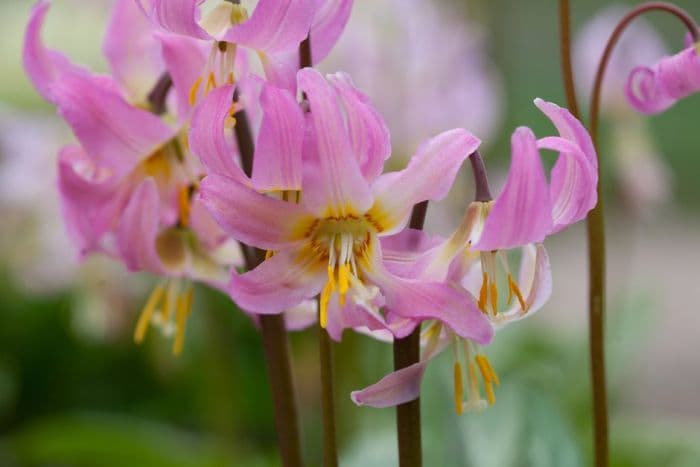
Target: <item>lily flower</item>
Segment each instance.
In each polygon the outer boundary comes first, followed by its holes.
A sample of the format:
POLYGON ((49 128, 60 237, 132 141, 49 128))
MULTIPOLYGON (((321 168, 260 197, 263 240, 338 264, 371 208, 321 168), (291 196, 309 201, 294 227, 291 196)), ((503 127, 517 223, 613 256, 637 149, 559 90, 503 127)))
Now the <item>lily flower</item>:
MULTIPOLYGON (((399 316, 416 320, 436 319, 446 323, 459 335, 483 343, 490 341, 492 329, 466 292, 455 289, 442 282, 402 278, 390 272, 384 263, 379 238, 398 232, 406 225, 413 205, 424 200, 438 200, 446 195, 462 163, 481 144, 477 138, 462 129, 447 131, 424 143, 404 171, 382 174, 382 166, 390 154, 389 134, 383 121, 366 97, 342 74, 329 75, 328 80, 312 69, 303 69, 297 73, 298 86, 307 98, 310 111, 302 115, 298 105, 287 111, 291 123, 280 147, 283 153, 297 154, 297 162, 303 161, 299 193, 280 199, 262 194, 239 171, 211 172, 201 183, 200 198, 224 230, 239 241, 272 252, 259 267, 243 274, 233 273, 228 292, 239 306, 253 313, 275 314, 320 294, 319 324, 329 328, 338 311, 348 311, 369 327, 384 324, 379 308, 384 304, 399 316)), ((221 160, 230 157, 224 129, 224 116, 220 115, 217 122, 202 127, 210 146, 200 148, 198 155, 204 160, 221 160)), ((225 108, 229 95, 223 95, 219 105, 225 108)), ((193 127, 190 140, 196 140, 197 127, 193 127)))
POLYGON ((700 42, 694 44, 689 34, 686 40, 686 48, 675 55, 664 58, 651 67, 639 66, 632 70, 627 81, 625 90, 629 103, 638 111, 645 114, 654 114, 662 112, 669 108, 679 100, 700 91, 700 42))
MULTIPOLYGON (((186 96, 189 89, 183 89, 178 77, 188 73, 185 65, 173 57, 192 48, 180 38, 156 37, 149 23, 143 20, 135 5, 127 0, 116 3, 105 45, 114 77, 96 75, 73 64, 62 55, 42 46, 39 33, 50 4, 46 1, 39 1, 32 12, 25 42, 25 63, 28 74, 42 94, 57 106, 58 112, 72 129, 80 144, 67 146, 59 154, 58 185, 67 229, 78 245, 82 256, 92 252, 102 252, 119 259, 132 271, 146 271, 165 277, 148 299, 135 333, 135 340, 141 341, 150 322, 160 324, 167 334, 176 331, 173 352, 180 353, 184 336, 184 325, 192 305, 192 278, 221 287, 225 284, 232 256, 230 241, 194 197, 203 171, 200 163, 188 150, 184 130, 189 108, 175 105, 181 115, 158 115, 145 109, 148 96, 132 84, 139 82, 131 72, 144 70, 131 60, 139 61, 142 57, 132 57, 133 46, 122 39, 127 36, 145 38, 139 42, 144 52, 157 50, 162 53, 163 70, 154 66, 155 75, 149 81, 153 83, 167 70, 172 79, 176 97, 186 96), (118 43, 125 44, 126 50, 118 49, 118 43)), ((194 59, 190 66, 198 66, 194 59)))
MULTIPOLYGON (((495 201, 479 200, 470 204, 460 225, 448 239, 442 241, 428 238, 420 231, 407 231, 383 241, 388 268, 401 276, 429 280, 441 280, 470 292, 479 309, 496 330, 530 315, 543 306, 550 296, 552 283, 549 259, 542 242, 546 237, 584 218, 596 203, 596 156, 590 137, 581 123, 566 110, 551 103, 536 99, 535 104, 555 124, 560 136, 537 139, 529 128, 519 127, 512 136, 512 163, 505 186, 495 201), (554 150, 560 153, 548 183, 541 160, 540 149, 554 150), (520 272, 516 281, 510 271, 508 249, 521 249, 520 272), (502 307, 499 281, 505 277, 506 306, 502 307)), ((447 323, 433 321, 422 332, 423 355, 418 363, 391 373, 378 382, 364 389, 351 393, 355 404, 382 407, 398 405, 418 397, 422 378, 429 362, 448 346, 452 346, 454 362, 454 392, 456 413, 481 410, 495 402, 494 385, 499 384, 499 379, 477 342, 461 338, 447 323), (481 399, 478 376, 482 379, 487 399, 481 399)))
POLYGON ((190 98, 193 102, 220 85, 232 84, 238 79, 236 63, 237 52, 240 46, 257 55, 268 80, 281 87, 293 89, 295 72, 299 65, 298 49, 301 42, 310 36, 312 43, 312 60, 317 63, 325 57, 339 37, 350 15, 353 0, 259 0, 251 13, 238 1, 222 0, 137 0, 143 11, 154 24, 163 30, 197 39, 208 45, 210 51, 206 63, 198 77, 191 84, 190 98))

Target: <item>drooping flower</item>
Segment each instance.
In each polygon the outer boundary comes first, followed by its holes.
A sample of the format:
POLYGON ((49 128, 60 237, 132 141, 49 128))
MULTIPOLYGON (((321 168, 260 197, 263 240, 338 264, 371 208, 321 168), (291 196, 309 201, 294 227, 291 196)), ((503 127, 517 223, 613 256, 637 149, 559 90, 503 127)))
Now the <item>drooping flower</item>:
POLYGON ((663 58, 651 67, 639 66, 633 69, 629 76, 625 90, 629 103, 638 111, 645 114, 655 114, 665 111, 681 99, 700 91, 700 42, 694 43, 689 34, 686 40, 686 48, 675 55, 663 58))
POLYGON ((267 79, 279 87, 293 88, 295 73, 299 65, 298 47, 301 42, 310 36, 313 63, 317 63, 326 56, 340 35, 349 16, 353 0, 259 0, 250 14, 243 4, 237 1, 219 0, 210 1, 194 0, 136 0, 149 19, 163 30, 197 39, 210 48, 208 58, 198 77, 191 84, 190 100, 195 101, 213 89, 224 84, 232 84, 248 71, 235 66, 240 47, 257 55, 267 79))
MULTIPOLYGON (((624 91, 628 76, 635 66, 650 65, 668 53, 663 41, 650 24, 640 17, 628 26, 616 45, 607 67, 600 100, 600 113, 611 127, 610 138, 613 149, 610 153, 613 163, 616 186, 629 211, 641 217, 648 216, 671 198, 671 174, 655 142, 647 121, 628 105, 624 91)), ((577 89, 585 103, 589 101, 596 70, 600 61, 606 41, 627 10, 619 5, 606 8, 584 25, 577 35, 574 45, 574 56, 577 89)))
POLYGON ((25 68, 38 90, 57 107, 59 113, 72 129, 80 144, 67 146, 59 154, 58 183, 65 223, 83 255, 93 252, 102 252, 120 259, 131 271, 147 271, 166 277, 149 298, 136 330, 135 339, 141 341, 149 322, 160 323, 167 333, 177 330, 174 352, 181 351, 185 321, 190 311, 192 299, 191 279, 200 280, 221 287, 225 284, 231 260, 229 240, 199 203, 193 198, 203 171, 199 161, 188 151, 184 130, 190 110, 189 105, 180 105, 189 91, 178 78, 202 67, 195 50, 188 38, 157 35, 130 0, 120 0, 115 6, 105 44, 106 54, 114 76, 97 75, 73 64, 64 56, 41 45, 40 31, 49 6, 47 1, 39 1, 32 12, 25 42, 25 68), (153 97, 136 84, 144 79, 139 61, 144 57, 134 53, 137 46, 143 54, 159 52, 163 58, 153 69, 155 75, 144 80, 155 84, 168 71, 177 102, 171 107, 166 104, 167 88, 159 98, 162 102, 154 109, 153 97), (122 39, 127 36, 141 39, 132 44, 122 39), (177 59, 181 54, 191 59, 186 63, 177 59))
MULTIPOLYGON (((455 287, 462 287, 474 296, 479 309, 496 329, 530 315, 542 307, 551 293, 551 274, 548 256, 542 242, 546 237, 584 218, 596 203, 597 167, 596 156, 590 137, 583 126, 567 110, 538 99, 534 102, 556 126, 560 136, 537 139, 529 128, 519 127, 512 136, 512 160, 508 178, 496 201, 475 201, 468 208, 461 224, 450 237, 442 241, 429 239, 419 231, 407 231, 384 241, 388 269, 406 277, 445 281, 455 287), (541 160, 540 149, 554 150, 560 153, 548 183, 541 160), (520 272, 516 279, 509 266, 508 249, 521 249, 520 272), (500 303, 502 280, 509 297, 500 303)), ((448 323, 434 321, 423 329, 424 352, 419 362, 390 374, 378 382, 362 390, 353 392, 352 398, 359 405, 386 407, 406 402, 418 396, 423 375, 429 361, 451 344, 453 350, 455 407, 458 413, 468 410, 478 411, 495 402, 494 387, 500 380, 476 341, 460 339, 448 323), (478 378, 480 374, 487 399, 481 399, 478 378), (466 402, 464 396, 466 371, 466 402)))
MULTIPOLYGON (((278 313, 320 293, 320 322, 337 339, 343 327, 335 324, 341 315, 352 315, 354 325, 376 328, 389 327, 379 310, 384 305, 398 316, 417 320, 436 319, 446 323, 459 335, 482 343, 490 341, 491 327, 468 294, 438 281, 423 281, 400 277, 390 272, 384 264, 379 238, 398 232, 405 226, 413 205, 423 200, 436 200, 445 196, 461 164, 479 146, 479 140, 464 130, 454 130, 443 133, 423 144, 404 171, 382 174, 382 167, 390 152, 389 135, 384 123, 367 98, 354 87, 346 75, 336 74, 325 79, 313 69, 303 69, 297 75, 298 85, 306 97, 310 111, 304 115, 297 104, 278 109, 286 113, 290 123, 278 149, 302 168, 299 191, 289 192, 280 199, 261 194, 252 182, 230 165, 219 172, 211 170, 201 185, 200 198, 225 231, 242 242, 271 252, 260 266, 244 274, 233 274, 229 287, 232 298, 244 309, 260 314, 278 313)), ((230 159, 230 148, 226 141, 225 115, 220 113, 216 119, 199 125, 195 120, 190 139, 211 142, 194 150, 204 162, 230 159)), ((201 105, 225 108, 231 95, 222 92, 209 95, 201 105)))

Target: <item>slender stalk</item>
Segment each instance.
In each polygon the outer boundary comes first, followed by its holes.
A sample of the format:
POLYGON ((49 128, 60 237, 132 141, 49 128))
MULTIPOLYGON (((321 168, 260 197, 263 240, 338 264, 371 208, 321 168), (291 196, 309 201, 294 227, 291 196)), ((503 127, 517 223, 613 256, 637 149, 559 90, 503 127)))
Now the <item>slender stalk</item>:
MULTIPOLYGON (((289 343, 283 315, 260 315, 259 320, 268 376, 275 410, 275 422, 280 455, 284 467, 302 467, 302 461, 300 434, 297 407, 289 353, 289 343)), ((241 164, 245 173, 250 176, 252 172, 254 149, 254 145, 248 120, 244 111, 240 111, 235 114, 236 121, 235 132, 241 158, 241 164)), ((255 268, 264 260, 265 252, 242 244, 246 265, 248 270, 255 268)))
POLYGON ((560 45, 561 64, 567 102, 567 107, 573 115, 580 119, 580 113, 578 103, 576 96, 574 79, 571 60, 571 38, 570 15, 570 9, 569 0, 559 0, 560 45))
MULTIPOLYGON (((421 417, 420 408, 420 397, 396 407, 396 421, 400 467, 422 467, 421 417)), ((402 339, 395 339, 393 347, 394 365, 395 370, 407 367, 419 361, 420 357, 420 325, 410 335, 402 339)), ((411 228, 422 229, 426 218, 428 202, 424 201, 414 206, 409 224, 411 228)))
POLYGON ((172 87, 173 83, 170 73, 164 72, 159 78, 147 97, 151 110, 154 114, 161 115, 165 113, 166 109, 166 99, 168 93, 172 87))
POLYGON ((323 463, 324 467, 338 467, 338 455, 336 437, 336 425, 334 391, 333 356, 331 340, 326 330, 319 326, 318 329, 321 387, 321 394, 323 425, 323 463))
MULTIPOLYGON (((604 217, 601 178, 601 164, 598 163, 598 204, 590 213, 587 220, 588 234, 589 269, 589 303, 590 353, 593 394, 595 465, 599 467, 605 467, 609 464, 608 421, 605 368, 604 329, 605 307, 605 244, 604 217)), ((608 40, 597 70, 590 105, 590 132, 594 144, 598 150, 599 109, 603 78, 613 50, 624 30, 638 16, 651 11, 665 11, 675 16, 684 23, 696 40, 698 39, 698 27, 692 18, 686 12, 672 4, 661 2, 648 2, 633 9, 619 22, 608 40)), ((573 73, 571 68, 569 36, 570 32, 568 0, 560 0, 562 67, 569 106, 575 116, 580 118, 573 88, 573 73)))

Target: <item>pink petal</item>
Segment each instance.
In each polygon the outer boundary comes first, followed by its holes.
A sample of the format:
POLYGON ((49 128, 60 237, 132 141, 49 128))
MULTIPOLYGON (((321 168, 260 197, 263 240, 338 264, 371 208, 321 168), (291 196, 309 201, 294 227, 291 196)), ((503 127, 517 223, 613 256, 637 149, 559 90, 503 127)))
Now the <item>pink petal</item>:
POLYGON ((147 15, 156 25, 169 32, 180 34, 200 39, 210 39, 209 34, 200 27, 198 23, 200 14, 199 7, 203 0, 136 0, 147 15))
POLYGON ((446 196, 462 164, 480 145, 480 140, 465 130, 461 129, 455 129, 445 132, 423 143, 404 170, 381 175, 372 187, 376 200, 371 212, 374 218, 391 233, 401 229, 407 220, 413 205, 425 200, 438 201, 446 196))
POLYGON ((114 225, 123 203, 117 180, 99 172, 83 149, 77 146, 67 146, 61 150, 58 160, 58 185, 64 221, 69 235, 76 243, 82 256, 94 251, 101 251, 101 239, 114 225))
POLYGON ((209 93, 196 107, 193 113, 189 135, 190 150, 199 158, 207 173, 222 175, 242 181, 246 178, 241 169, 235 162, 234 158, 237 153, 233 145, 233 131, 225 128, 225 121, 230 115, 234 92, 234 86, 222 86, 209 93))
POLYGON ((173 87, 177 96, 177 114, 180 122, 188 119, 191 109, 190 100, 190 91, 194 83, 200 76, 206 62, 206 56, 202 48, 202 42, 186 36, 162 33, 157 35, 162 48, 162 55, 169 73, 173 81, 173 87))
POLYGON ((85 149, 95 161, 97 166, 109 168, 118 174, 124 174, 150 155, 175 135, 175 130, 166 125, 161 119, 147 111, 138 108, 129 104, 110 86, 106 86, 98 79, 86 76, 71 75, 63 77, 52 86, 52 92, 60 115, 66 120, 85 149))
POLYGON ((252 179, 253 185, 260 191, 302 190, 302 147, 304 136, 304 117, 300 106, 293 95, 285 90, 277 88, 271 85, 266 85, 263 91, 260 100, 264 115, 256 143, 252 179))
POLYGON ((560 152, 560 156, 552 171, 551 179, 550 194, 553 204, 552 212, 553 226, 551 233, 555 233, 572 224, 582 220, 595 205, 597 201, 597 171, 590 165, 588 160, 577 145, 568 140, 558 137, 547 137, 538 141, 538 148, 560 152))
POLYGON ((299 45, 308 35, 313 17, 313 0, 260 0, 248 20, 232 28, 224 35, 223 40, 252 48, 270 54, 296 49, 299 45))
POLYGON ((440 320, 461 337, 467 338, 482 344, 489 343, 493 335, 493 329, 484 314, 480 311, 474 298, 465 291, 456 289, 442 282, 433 282, 402 278, 390 273, 383 264, 379 243, 375 241, 370 249, 372 257, 365 263, 361 267, 366 277, 379 287, 386 300, 386 308, 396 315, 418 321, 433 319, 440 320))
POLYGON ((349 19, 353 4, 353 0, 316 0, 316 10, 310 32, 313 64, 315 65, 321 62, 329 53, 340 37, 349 19))
POLYGON ((202 182, 200 188, 200 198, 214 218, 229 235, 246 244, 269 250, 277 250, 286 248, 302 239, 306 229, 311 226, 313 219, 301 205, 286 202, 260 194, 239 181, 221 175, 209 175, 202 182))
POLYGON ((319 261, 309 256, 286 252, 278 252, 254 269, 243 274, 233 273, 229 286, 229 292, 231 297, 238 306, 249 312, 261 314, 275 314, 280 313, 299 304, 304 300, 312 298, 320 292, 326 280, 326 273, 324 265, 319 261))
POLYGON ((130 271, 146 270, 155 273, 161 273, 163 268, 155 247, 156 237, 158 233, 159 221, 159 209, 160 203, 156 182, 150 177, 143 180, 134 191, 124 211, 119 225, 117 229, 117 246, 124 263, 130 271))
POLYGON ((288 331, 300 331, 308 328, 316 323, 318 319, 317 301, 313 299, 309 300, 303 301, 301 303, 284 311, 284 316, 285 326, 288 331))
POLYGON ((474 248, 480 250, 491 250, 506 249, 531 243, 542 241, 552 228, 552 210, 547 182, 534 135, 529 128, 519 127, 512 136, 512 160, 507 180, 503 189, 486 220, 482 234, 474 248))
POLYGON ((696 46, 687 48, 674 56, 666 57, 652 67, 638 67, 632 70, 628 79, 625 90, 628 100, 633 107, 641 113, 650 114, 660 113, 673 105, 679 100, 700 90, 700 58, 696 46))
POLYGON ((365 405, 378 408, 383 408, 395 406, 416 399, 420 394, 420 388, 425 370, 429 361, 425 360, 421 361, 402 369, 393 372, 389 374, 376 383, 361 390, 351 392, 351 398, 356 405, 361 406, 365 405))
POLYGON ((32 8, 24 39, 23 52, 23 66, 29 78, 36 89, 45 99, 52 101, 51 85, 65 73, 69 72, 76 73, 88 73, 87 71, 72 64, 64 55, 44 47, 40 35, 46 15, 50 6, 50 0, 39 0, 32 8))
MULTIPOLYGON (((295 61, 290 61, 282 59, 276 56, 264 55, 260 57, 265 77, 269 83, 275 86, 286 90, 292 93, 296 93, 296 74, 298 67, 295 61)), ((292 55, 299 56, 296 52, 292 55)))
POLYGON ((302 91, 306 93, 310 106, 304 156, 304 194, 303 201, 315 214, 342 216, 365 213, 372 203, 372 195, 369 187, 352 152, 352 148, 336 93, 330 84, 315 70, 308 68, 298 72, 298 84, 302 91))
POLYGON ((159 45, 153 35, 152 25, 144 15, 134 0, 117 0, 112 10, 103 45, 103 52, 109 64, 112 74, 124 89, 128 90, 131 97, 137 100, 143 101, 158 79, 164 68, 159 45))
POLYGON ((348 74, 343 73, 337 73, 327 77, 337 92, 345 108, 347 126, 349 131, 351 148, 354 154, 358 159, 363 176, 371 183, 382 171, 384 163, 391 155, 391 147, 389 130, 381 116, 372 105, 368 97, 357 89, 348 74))

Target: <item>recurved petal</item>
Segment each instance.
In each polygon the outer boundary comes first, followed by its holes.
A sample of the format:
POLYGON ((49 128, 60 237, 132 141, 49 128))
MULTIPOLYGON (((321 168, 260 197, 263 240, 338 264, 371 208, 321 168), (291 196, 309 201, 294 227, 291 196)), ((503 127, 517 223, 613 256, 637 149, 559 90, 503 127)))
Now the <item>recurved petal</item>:
POLYGON ((177 96, 177 115, 180 122, 184 121, 189 117, 191 108, 190 95, 192 87, 201 74, 205 66, 206 58, 201 41, 185 36, 173 34, 161 33, 157 35, 162 49, 162 56, 165 61, 167 69, 173 82, 173 88, 177 96))
POLYGON ((407 279, 391 274, 384 266, 380 249, 379 242, 374 242, 368 251, 368 255, 360 264, 366 277, 380 289, 386 301, 386 308, 397 315, 417 321, 435 319, 444 323, 458 335, 481 344, 487 344, 493 336, 493 329, 485 316, 478 308, 476 301, 468 292, 454 288, 443 282, 438 282, 407 279))
POLYGON ((534 134, 529 128, 519 127, 512 136, 512 156, 511 165, 505 185, 495 202, 485 222, 481 237, 473 247, 478 250, 491 250, 506 249, 542 241, 552 228, 552 208, 547 181, 534 134))
POLYGON ((234 91, 234 87, 228 85, 217 88, 207 95, 196 107, 193 112, 189 134, 189 144, 192 151, 200 160, 207 173, 221 175, 242 181, 246 178, 241 169, 236 163, 234 158, 237 153, 233 145, 233 133, 231 129, 227 128, 226 121, 231 115, 234 91))
POLYGON ((352 150, 359 163, 363 175, 367 181, 372 182, 382 171, 384 163, 391 155, 391 147, 389 130, 383 119, 370 102, 369 98, 357 89, 352 82, 350 76, 344 73, 337 73, 327 76, 330 82, 336 90, 345 109, 346 119, 352 150))
POLYGON ((420 395, 420 388, 426 367, 429 361, 423 359, 417 363, 391 373, 387 375, 376 383, 361 390, 351 392, 351 398, 356 405, 360 406, 365 405, 378 408, 392 407, 401 404, 414 400, 420 395))
POLYGON ((60 151, 58 159, 58 186, 64 220, 68 233, 78 247, 81 257, 91 252, 101 250, 101 239, 115 224, 122 205, 122 199, 117 180, 96 168, 84 150, 78 146, 67 146, 60 151))
POLYGON ((200 39, 210 39, 209 35, 198 23, 200 16, 200 5, 203 0, 136 0, 140 5, 142 9, 155 24, 164 30, 170 32, 189 36, 200 39))
POLYGON ((237 305, 248 312, 260 314, 278 314, 299 304, 304 300, 312 298, 320 292, 326 280, 324 266, 320 260, 310 255, 302 255, 295 252, 279 251, 254 269, 243 274, 233 273, 229 286, 229 292, 231 297, 237 305))
POLYGON ((675 102, 675 100, 666 95, 660 87, 657 78, 655 70, 649 67, 643 66, 638 66, 631 71, 625 86, 625 93, 629 103, 634 108, 639 112, 646 114, 654 114, 662 112, 672 106, 675 102))
POLYGON ((313 17, 313 0, 260 0, 250 18, 242 23, 231 28, 224 36, 224 40, 255 49, 269 54, 273 54, 295 49, 308 35, 313 17))
POLYGON ((97 166, 111 169, 116 174, 124 174, 148 157, 174 136, 176 131, 167 125, 158 117, 149 112, 131 105, 109 84, 91 76, 71 74, 64 76, 52 86, 51 91, 60 114, 68 123, 86 151, 93 159, 97 166))
POLYGON ((673 56, 664 59, 659 62, 657 70, 657 77, 661 90, 668 96, 676 101, 700 91, 700 46, 691 46, 673 56))
POLYGON ((153 34, 153 27, 134 0, 117 0, 113 7, 104 40, 103 51, 108 62, 113 76, 134 100, 144 101, 148 93, 153 87, 164 69, 163 61, 161 57, 159 45, 153 34))
POLYGON ((302 190, 302 147, 304 136, 304 117, 300 106, 293 95, 287 91, 268 84, 263 90, 260 100, 263 112, 263 117, 255 148, 254 163, 252 177, 253 186, 260 191, 302 190))
POLYGON ((159 224, 159 210, 160 202, 156 182, 150 177, 143 180, 134 190, 122 215, 117 231, 117 248, 125 264, 130 271, 137 271, 144 270, 158 274, 164 270, 156 250, 156 240, 159 224))
POLYGON ((404 170, 385 174, 378 177, 372 187, 375 198, 370 214, 378 223, 384 227, 385 233, 392 233, 402 229, 414 205, 425 200, 437 201, 446 196, 462 164, 480 145, 480 140, 464 129, 454 129, 442 133, 423 143, 404 170))
POLYGON ((301 205, 272 198, 259 193, 252 188, 236 180, 221 175, 209 175, 201 183, 199 196, 211 214, 228 234, 245 244, 268 250, 278 250, 287 248, 303 239, 308 229, 313 226, 314 219, 301 205))
POLYGON ((588 159, 578 146, 569 140, 559 137, 547 137, 538 141, 538 148, 558 151, 560 155, 551 173, 550 190, 550 195, 552 202, 552 213, 553 227, 551 233, 555 233, 574 223, 586 217, 588 213, 595 205, 597 201, 597 170, 591 166, 588 159))
POLYGON ((316 0, 315 13, 310 33, 313 64, 317 64, 327 56, 340 37, 349 19, 353 4, 353 0, 316 0))
POLYGON ((62 54, 44 47, 41 38, 41 31, 45 18, 50 6, 50 0, 39 0, 32 9, 24 38, 23 51, 23 66, 30 80, 39 93, 47 100, 53 101, 51 94, 51 85, 66 72, 87 73, 87 71, 74 65, 62 54))
POLYGON ((310 111, 307 116, 307 131, 304 149, 304 172, 303 179, 304 193, 303 202, 312 211, 320 215, 344 216, 348 214, 363 214, 372 205, 372 194, 369 186, 362 174, 356 158, 352 153, 352 148, 342 112, 334 89, 317 70, 307 68, 300 71, 297 76, 298 84, 302 91, 306 93, 310 106, 310 111))

